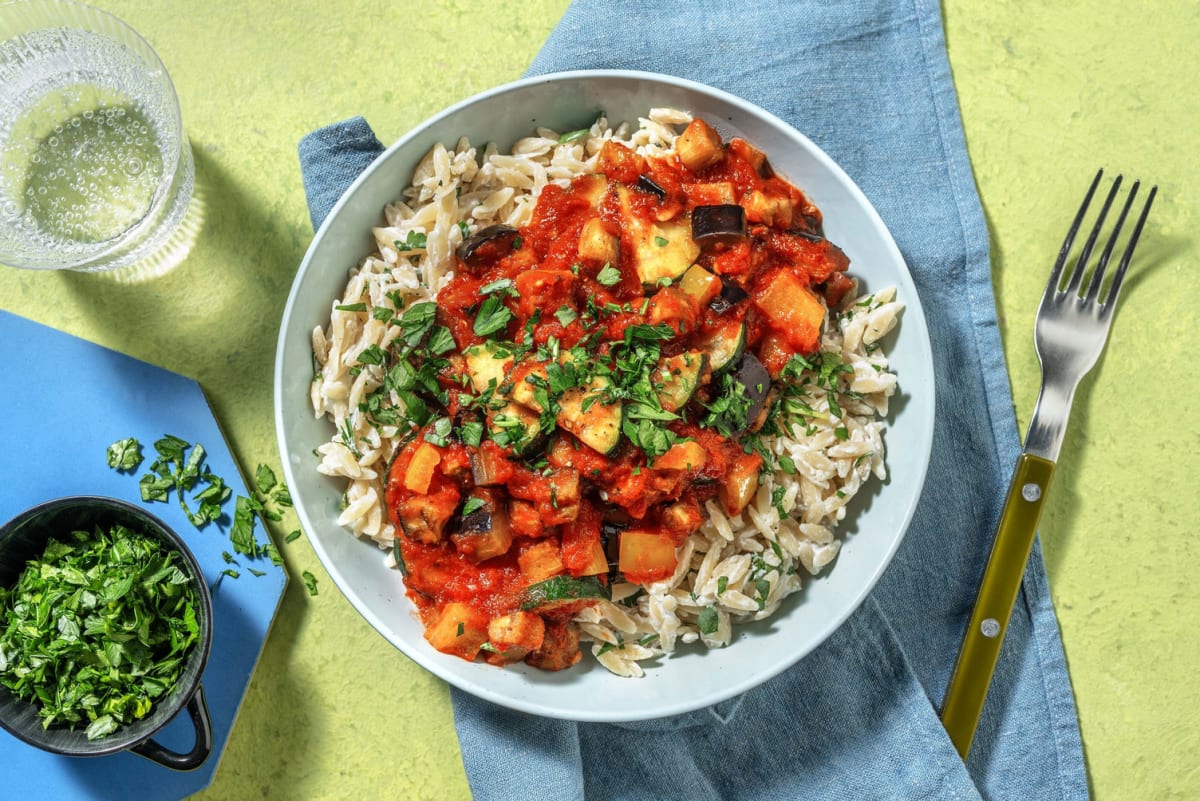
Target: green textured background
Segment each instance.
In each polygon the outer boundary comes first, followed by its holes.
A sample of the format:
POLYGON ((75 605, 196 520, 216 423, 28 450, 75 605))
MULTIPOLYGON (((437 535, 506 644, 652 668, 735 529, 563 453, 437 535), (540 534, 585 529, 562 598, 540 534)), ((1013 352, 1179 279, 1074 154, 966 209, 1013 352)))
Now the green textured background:
MULTIPOLYGON (((1200 798, 1196 712, 1200 602, 1196 593, 1200 430, 1193 356, 1198 252, 1194 231, 1200 173, 1193 149, 1200 109, 1194 76, 1200 75, 1200 6, 1192 2, 1087 0, 1050 4, 945 0, 947 38, 974 168, 992 236, 993 268, 1018 419, 1024 430, 1040 380, 1030 333, 1047 269, 1090 175, 1100 166, 1158 182, 1160 194, 1106 354, 1081 389, 1040 531, 1076 691, 1093 793, 1098 800, 1200 798)), ((195 154, 204 219, 190 256, 174 271, 152 282, 126 286, 102 276, 0 270, 0 307, 199 379, 244 467, 279 462, 273 427, 271 373, 276 332, 287 292, 311 235, 296 159, 295 142, 312 128, 361 112, 388 143, 435 111, 470 94, 520 76, 566 6, 566 0, 525 0, 518 15, 504 2, 441 0, 263 3, 96 0, 135 26, 159 52, 175 80, 195 154)), ((282 548, 294 575, 307 568, 322 580, 318 597, 292 582, 213 785, 197 797, 206 801, 374 798, 455 799, 468 797, 445 687, 383 642, 337 592, 303 539, 282 548)))

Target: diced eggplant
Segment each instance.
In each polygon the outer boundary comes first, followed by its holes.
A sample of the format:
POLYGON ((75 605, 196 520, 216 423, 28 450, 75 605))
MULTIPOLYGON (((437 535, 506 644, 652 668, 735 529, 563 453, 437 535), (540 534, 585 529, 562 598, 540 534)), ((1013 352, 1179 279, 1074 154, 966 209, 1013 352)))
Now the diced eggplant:
POLYGON ((489 643, 504 662, 511 662, 524 659, 526 655, 541 647, 545 636, 545 625, 541 616, 533 612, 517 611, 509 614, 493 618, 488 625, 489 643))
POLYGON ((563 670, 571 667, 581 661, 582 655, 579 647, 580 627, 574 621, 549 618, 545 622, 545 632, 542 646, 526 656, 525 662, 535 668, 551 671, 563 670))
POLYGON ((410 495, 397 505, 397 516, 405 535, 412 539, 428 544, 435 543, 442 539, 446 526, 453 517, 457 507, 458 493, 452 490, 443 490, 430 495, 410 495))
POLYGON ((598 264, 619 264, 620 242, 619 238, 608 233, 603 222, 599 217, 588 219, 581 231, 578 248, 578 256, 583 261, 598 264))
POLYGON ((468 237, 458 246, 456 253, 460 261, 469 268, 477 268, 483 266, 486 258, 494 258, 511 248, 514 240, 518 234, 517 229, 507 225, 498 224, 489 226, 468 237))
POLYGON ((742 206, 734 204, 721 204, 709 206, 697 206, 692 212, 691 219, 693 240, 702 245, 717 243, 731 243, 743 240, 746 236, 746 215, 742 206))
POLYGON ((698 172, 719 162, 724 156, 723 144, 720 135, 702 119, 697 118, 690 123, 676 141, 676 152, 682 163, 691 171, 698 172))
POLYGON ((733 375, 734 379, 743 386, 745 396, 749 402, 746 414, 747 428, 734 434, 740 434, 754 427, 764 408, 771 388, 771 378, 767 370, 760 360, 753 353, 745 352, 733 375))
POLYGON ((656 196, 660 202, 666 199, 667 193, 665 189, 649 177, 643 174, 639 178, 636 184, 636 188, 645 192, 656 196))
POLYGON ((816 231, 796 228, 787 229, 786 233, 800 237, 814 243, 820 243, 826 240, 823 236, 816 231))
POLYGON ((754 223, 759 223, 769 226, 781 226, 789 224, 793 215, 793 204, 790 197, 776 194, 769 195, 759 190, 751 190, 742 197, 742 202, 748 219, 754 223))
POLYGON ((736 281, 726 276, 721 276, 721 293, 709 303, 710 308, 719 314, 725 314, 737 304, 747 299, 749 295, 736 281))
POLYGON ((477 449, 471 449, 470 460, 473 484, 478 487, 496 486, 504 484, 512 474, 512 466, 508 463, 501 450, 493 445, 485 445, 477 449))
POLYGON ((472 496, 483 501, 483 505, 463 517, 458 531, 450 537, 459 551, 477 563, 507 553, 512 543, 512 535, 506 510, 503 504, 490 492, 483 490, 472 496))

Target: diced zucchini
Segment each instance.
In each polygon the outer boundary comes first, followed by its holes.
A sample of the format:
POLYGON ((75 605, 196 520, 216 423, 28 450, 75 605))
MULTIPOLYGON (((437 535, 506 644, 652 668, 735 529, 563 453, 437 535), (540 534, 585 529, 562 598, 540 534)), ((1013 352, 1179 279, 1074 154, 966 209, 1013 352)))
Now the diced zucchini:
POLYGON ((737 364, 745 348, 747 333, 747 326, 742 322, 734 320, 720 326, 709 333, 701 347, 708 357, 708 363, 715 375, 737 364))
POLYGON ((402 540, 400 536, 395 536, 393 540, 393 555, 396 565, 402 576, 407 576, 409 572, 407 566, 403 553, 401 545, 402 540))
POLYGON ((514 361, 512 352, 491 340, 467 348, 463 353, 472 382, 477 392, 484 392, 493 380, 494 386, 498 387, 504 380, 514 361))
POLYGON ((547 371, 545 366, 541 364, 536 364, 527 370, 518 367, 514 373, 510 396, 512 400, 537 412, 543 411, 542 406, 535 398, 536 385, 528 379, 532 378, 545 386, 547 371))
POLYGON ((526 610, 536 609, 540 612, 552 611, 576 604, 581 601, 594 601, 611 599, 611 593, 608 587, 592 575, 576 577, 565 575, 559 575, 540 581, 525 588, 522 595, 521 609, 526 610))
POLYGON ((560 408, 557 418, 558 424, 585 444, 602 454, 609 454, 619 443, 622 414, 622 404, 618 401, 611 401, 602 397, 610 382, 606 377, 596 376, 587 385, 570 389, 562 395, 559 402, 560 408))
POLYGON ((545 442, 546 436, 541 429, 540 417, 537 413, 518 403, 510 402, 489 417, 491 438, 499 444, 512 448, 515 453, 522 454, 534 451, 545 442))
POLYGON ((618 189, 623 219, 633 248, 633 259, 639 278, 644 285, 656 286, 665 281, 674 281, 682 277, 700 253, 700 248, 691 238, 690 219, 683 217, 664 222, 651 222, 644 219, 633 211, 630 198, 631 189, 622 185, 618 189))
POLYGON ((687 351, 663 359, 652 375, 651 380, 656 392, 658 400, 663 409, 674 413, 688 404, 698 388, 707 363, 707 356, 699 351, 687 351))

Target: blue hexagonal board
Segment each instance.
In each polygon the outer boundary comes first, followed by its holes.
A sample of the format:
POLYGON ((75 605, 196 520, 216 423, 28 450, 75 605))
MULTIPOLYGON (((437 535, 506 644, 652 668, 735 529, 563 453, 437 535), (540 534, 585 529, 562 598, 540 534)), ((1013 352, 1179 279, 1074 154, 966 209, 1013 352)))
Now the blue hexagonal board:
MULTIPOLYGON (((43 501, 69 495, 92 494, 111 496, 140 504, 176 530, 188 542, 213 590, 213 646, 202 680, 214 728, 214 751, 197 770, 181 774, 129 753, 83 758, 59 756, 40 751, 0 729, 0 797, 18 799, 175 801, 204 789, 211 781, 286 585, 286 572, 263 557, 250 561, 234 552, 229 537, 236 495, 251 496, 198 382, 0 310, 0 383, 4 388, 0 403, 0 523, 43 501), (166 502, 142 502, 138 479, 156 457, 152 443, 169 434, 204 446, 207 466, 233 489, 222 518, 198 530, 188 519, 173 491, 166 502), (107 466, 106 451, 110 443, 129 437, 139 439, 145 460, 133 473, 121 473, 107 466), (222 573, 231 567, 240 573, 236 579, 222 573), (234 565, 227 562, 226 553, 237 557, 234 565)), ((194 729, 185 709, 153 738, 166 748, 187 753, 194 741, 194 729)), ((259 543, 268 541, 260 523, 254 530, 259 543)))

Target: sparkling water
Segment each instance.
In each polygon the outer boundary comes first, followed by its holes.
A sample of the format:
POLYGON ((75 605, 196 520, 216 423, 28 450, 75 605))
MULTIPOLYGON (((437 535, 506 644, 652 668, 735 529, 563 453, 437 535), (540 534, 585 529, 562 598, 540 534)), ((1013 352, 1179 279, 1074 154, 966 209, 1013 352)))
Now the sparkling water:
POLYGON ((111 269, 143 258, 163 244, 183 217, 192 193, 194 176, 190 150, 183 139, 177 102, 170 81, 157 59, 141 39, 128 43, 88 30, 58 27, 27 31, 0 44, 0 263, 41 268, 111 269), (140 44, 154 58, 151 62, 135 48, 140 44))

